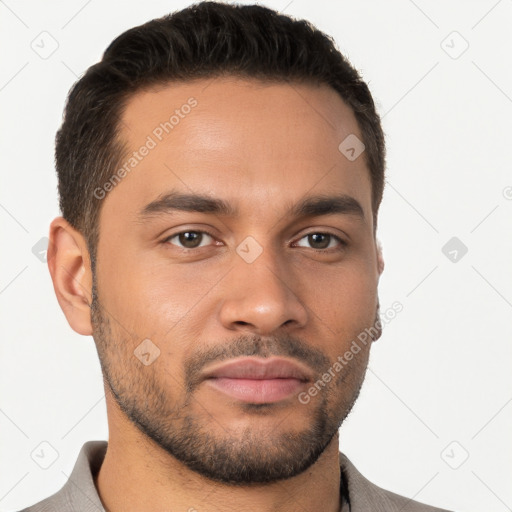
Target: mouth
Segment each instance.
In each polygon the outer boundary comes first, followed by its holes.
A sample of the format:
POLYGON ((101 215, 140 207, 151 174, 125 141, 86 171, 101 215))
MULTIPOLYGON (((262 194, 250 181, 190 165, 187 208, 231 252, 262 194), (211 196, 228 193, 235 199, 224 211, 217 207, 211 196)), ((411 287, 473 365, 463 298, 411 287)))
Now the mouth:
POLYGON ((256 404, 275 403, 286 399, 296 394, 310 382, 313 378, 311 370, 300 363, 288 359, 275 357, 265 358, 244 357, 217 364, 205 373, 205 382, 209 387, 230 397, 244 402, 256 404))

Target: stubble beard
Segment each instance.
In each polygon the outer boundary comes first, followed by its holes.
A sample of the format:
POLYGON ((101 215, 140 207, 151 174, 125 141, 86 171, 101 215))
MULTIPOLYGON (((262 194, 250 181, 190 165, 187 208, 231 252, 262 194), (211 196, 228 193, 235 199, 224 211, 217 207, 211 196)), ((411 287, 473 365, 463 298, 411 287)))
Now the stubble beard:
MULTIPOLYGON (((170 374, 159 380, 157 372, 141 364, 127 348, 132 346, 131 340, 122 341, 119 333, 113 333, 108 315, 104 315, 98 300, 95 280, 93 277, 93 296, 91 310, 94 337, 105 382, 120 409, 142 434, 191 470, 213 481, 239 486, 270 483, 291 478, 302 473, 315 463, 336 435, 340 426, 350 412, 359 394, 364 378, 367 360, 346 367, 337 380, 330 383, 306 406, 297 400, 295 407, 308 407, 311 420, 301 431, 289 431, 286 417, 270 430, 248 425, 242 430, 235 431, 223 420, 208 413, 207 404, 200 404, 195 395, 198 383, 194 377, 205 363, 212 359, 219 360, 243 355, 267 357, 273 355, 295 356, 317 370, 320 376, 330 366, 330 362, 324 354, 295 338, 273 338, 265 341, 256 336, 243 336, 215 351, 197 355, 185 371, 187 382, 182 385, 170 374), (181 387, 182 399, 172 403, 169 394, 169 384, 176 389, 181 387)), ((241 404, 247 414, 252 416, 257 426, 258 416, 273 414, 272 405, 241 404)))

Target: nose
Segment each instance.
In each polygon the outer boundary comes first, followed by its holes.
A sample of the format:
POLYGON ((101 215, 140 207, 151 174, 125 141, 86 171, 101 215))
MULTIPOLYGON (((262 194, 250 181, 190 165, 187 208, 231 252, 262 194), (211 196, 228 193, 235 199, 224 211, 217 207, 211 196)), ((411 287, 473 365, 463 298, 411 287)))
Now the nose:
POLYGON ((297 280, 276 258, 269 250, 265 250, 254 262, 250 263, 238 258, 223 284, 223 298, 220 310, 220 320, 224 327, 230 330, 235 330, 257 334, 262 336, 269 335, 280 329, 296 329, 306 326, 308 319, 308 311, 297 295, 297 280))

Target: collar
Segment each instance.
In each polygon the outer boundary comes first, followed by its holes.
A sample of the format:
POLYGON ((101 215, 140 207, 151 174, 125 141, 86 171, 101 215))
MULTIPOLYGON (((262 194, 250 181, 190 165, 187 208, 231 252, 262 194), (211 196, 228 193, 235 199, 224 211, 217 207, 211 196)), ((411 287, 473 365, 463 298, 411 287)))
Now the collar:
MULTIPOLYGON (((100 468, 105 456, 108 445, 108 441, 88 441, 83 445, 71 474, 62 488, 55 494, 23 512, 45 512, 65 510, 74 510, 82 512, 106 512, 102 504, 94 482, 94 478, 100 468)), ((342 506, 340 512, 361 512, 376 511, 387 512, 403 510, 410 512, 443 511, 429 507, 396 495, 373 484, 364 477, 359 472, 344 454, 339 453, 339 458, 341 473, 342 506)))

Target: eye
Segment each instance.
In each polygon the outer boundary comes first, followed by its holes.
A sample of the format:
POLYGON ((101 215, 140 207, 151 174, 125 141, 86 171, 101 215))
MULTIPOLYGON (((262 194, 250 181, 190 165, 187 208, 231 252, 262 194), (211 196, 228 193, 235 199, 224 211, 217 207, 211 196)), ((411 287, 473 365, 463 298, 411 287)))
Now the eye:
POLYGON ((203 247, 209 243, 203 244, 204 241, 208 239, 213 240, 213 236, 203 231, 196 231, 190 230, 174 234, 162 241, 165 243, 170 243, 184 249, 194 249, 199 247, 203 247), (173 239, 176 239, 177 243, 172 242, 173 239))
POLYGON ((301 245, 300 241, 302 240, 306 240, 306 243, 310 244, 310 248, 311 248, 320 252, 331 252, 332 249, 337 250, 342 250, 347 244, 344 240, 337 236, 333 234, 321 232, 314 232, 308 234, 302 238, 296 244, 301 247, 308 247, 304 245, 301 245))
MULTIPOLYGON (((330 233, 320 232, 315 232, 305 235, 294 245, 302 247, 309 247, 303 244, 302 240, 306 241, 310 248, 318 252, 330 252, 344 249, 347 243, 338 236, 330 233)), ((212 235, 205 231, 195 230, 187 230, 171 235, 162 241, 164 243, 169 243, 183 249, 196 249, 210 245, 214 238, 212 235)))

